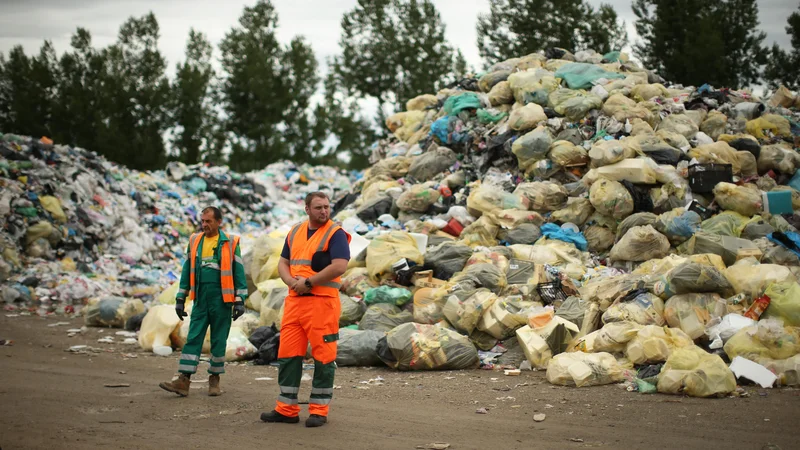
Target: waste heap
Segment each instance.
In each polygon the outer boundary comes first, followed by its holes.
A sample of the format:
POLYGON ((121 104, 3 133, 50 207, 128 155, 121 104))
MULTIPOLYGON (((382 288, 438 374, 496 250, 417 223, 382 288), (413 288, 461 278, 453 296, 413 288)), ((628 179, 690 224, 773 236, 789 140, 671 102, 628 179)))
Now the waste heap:
POLYGON ((220 206, 225 220, 224 229, 243 235, 243 247, 248 248, 258 234, 297 220, 303 212, 303 198, 308 191, 323 190, 334 196, 350 187, 350 178, 338 169, 327 167, 296 166, 287 162, 273 164, 260 171, 240 175, 224 167, 169 163, 164 171, 144 172, 129 170, 84 149, 54 144, 51 140, 6 134, 0 136, 0 294, 6 311, 30 309, 40 314, 55 312, 75 313, 88 303, 87 325, 122 326, 132 316, 142 312, 178 278, 189 235, 199 229, 201 210, 206 206, 220 206))
MULTIPOLYGON (((409 100, 405 110, 385 120, 392 137, 373 146, 370 169, 335 206, 335 219, 353 234, 352 259, 343 280, 339 365, 384 364, 400 370, 529 367, 546 370, 550 383, 578 386, 628 382, 632 390, 710 396, 731 394, 738 384, 727 362, 739 357, 772 372, 779 385, 797 384, 800 314, 800 237, 797 233, 800 203, 799 99, 784 88, 765 103, 748 91, 671 85, 618 52, 606 54, 553 50, 497 63, 479 77, 409 100)), ((286 287, 277 277, 276 265, 283 235, 278 231, 257 244, 249 269, 257 287, 247 305, 260 312, 260 326, 279 328, 286 287)), ((268 364, 274 341, 257 358, 268 364)))

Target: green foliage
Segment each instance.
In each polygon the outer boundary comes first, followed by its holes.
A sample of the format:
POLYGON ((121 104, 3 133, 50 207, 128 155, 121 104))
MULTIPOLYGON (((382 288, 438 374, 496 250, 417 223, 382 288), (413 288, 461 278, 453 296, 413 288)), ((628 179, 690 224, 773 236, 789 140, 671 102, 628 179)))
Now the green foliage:
POLYGON ((800 90, 800 47, 800 6, 797 11, 791 14, 787 21, 786 32, 791 38, 792 50, 787 52, 774 43, 770 51, 765 73, 765 79, 770 87, 774 89, 778 87, 782 84, 788 88, 794 90, 800 90))
POLYGON ((558 47, 573 51, 587 50, 591 49, 603 54, 613 50, 620 50, 627 42, 627 35, 623 23, 619 23, 616 11, 609 5, 603 4, 597 11, 584 0, 490 0, 490 12, 479 16, 477 27, 477 43, 480 54, 488 66, 510 58, 523 56, 553 47, 558 47))
POLYGON ((707 83, 720 87, 740 88, 756 82, 760 79, 760 69, 767 59, 762 44, 766 34, 758 31, 758 7, 755 0, 635 0, 631 7, 638 19, 634 26, 643 41, 634 46, 634 51, 646 67, 656 70, 662 77, 675 82, 697 86, 707 83))

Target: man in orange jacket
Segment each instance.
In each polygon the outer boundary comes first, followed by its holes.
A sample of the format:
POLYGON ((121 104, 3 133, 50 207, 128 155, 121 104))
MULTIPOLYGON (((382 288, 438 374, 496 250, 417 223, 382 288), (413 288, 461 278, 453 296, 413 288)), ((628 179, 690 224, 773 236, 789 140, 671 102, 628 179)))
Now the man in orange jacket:
POLYGON ((319 192, 309 193, 305 200, 308 220, 294 226, 287 237, 278 267, 281 279, 291 288, 285 300, 280 336, 278 380, 280 391, 275 410, 262 414, 261 419, 266 422, 298 423, 300 410, 298 399, 303 360, 310 341, 315 367, 309 404, 309 417, 306 421, 306 427, 319 427, 326 423, 333 391, 340 311, 339 289, 341 285, 341 276, 346 270, 350 256, 349 249, 350 235, 330 220, 330 201, 326 194, 319 192))

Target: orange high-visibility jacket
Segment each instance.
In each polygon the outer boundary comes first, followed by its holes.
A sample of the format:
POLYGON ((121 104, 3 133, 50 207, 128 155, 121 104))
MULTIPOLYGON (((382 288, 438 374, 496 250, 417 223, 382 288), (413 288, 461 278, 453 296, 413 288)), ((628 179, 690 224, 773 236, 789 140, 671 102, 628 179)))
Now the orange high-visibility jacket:
MULTIPOLYGON (((236 300, 236 293, 233 274, 233 267, 235 260, 235 251, 240 239, 239 236, 231 234, 228 238, 226 245, 222 245, 220 251, 220 265, 221 287, 223 299, 224 303, 234 303, 236 300)), ((196 285, 196 274, 197 254, 203 233, 194 233, 190 238, 190 253, 189 258, 191 266, 190 277, 190 285, 189 300, 195 300, 197 288, 196 285)))
MULTIPOLYGON (((300 277, 307 278, 317 273, 312 268, 312 260, 315 253, 327 251, 330 240, 334 233, 342 228, 329 220, 326 224, 315 232, 309 240, 308 236, 309 220, 293 227, 287 239, 290 252, 290 273, 292 277, 300 277)), ((341 276, 328 282, 313 286, 310 293, 314 296, 338 297, 338 292, 341 285, 341 276)), ((349 244, 352 237, 345 232, 349 244)))

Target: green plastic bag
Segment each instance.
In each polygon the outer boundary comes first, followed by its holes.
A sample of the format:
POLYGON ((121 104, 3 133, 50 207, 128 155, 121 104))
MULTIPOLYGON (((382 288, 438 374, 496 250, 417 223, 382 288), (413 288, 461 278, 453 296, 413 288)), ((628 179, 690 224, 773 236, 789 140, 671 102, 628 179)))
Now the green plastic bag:
POLYGON ((462 94, 449 97, 444 104, 444 109, 448 115, 457 115, 465 109, 478 109, 482 107, 481 102, 477 95, 471 92, 467 92, 462 94))
POLYGON ((482 109, 477 110, 477 116, 479 121, 484 124, 492 123, 496 123, 509 115, 505 112, 494 110, 497 113, 493 113, 492 110, 482 109))
POLYGON ((593 64, 581 63, 569 63, 562 66, 556 71, 555 76, 564 80, 570 89, 591 89, 596 81, 602 78, 610 80, 615 79, 623 79, 626 77, 621 74, 607 71, 600 67, 593 64))
POLYGON ((365 294, 364 301, 367 305, 371 305, 381 303, 391 304, 399 307, 404 305, 410 301, 412 297, 412 293, 408 289, 402 288, 395 288, 388 286, 379 286, 381 287, 369 289, 365 294))

